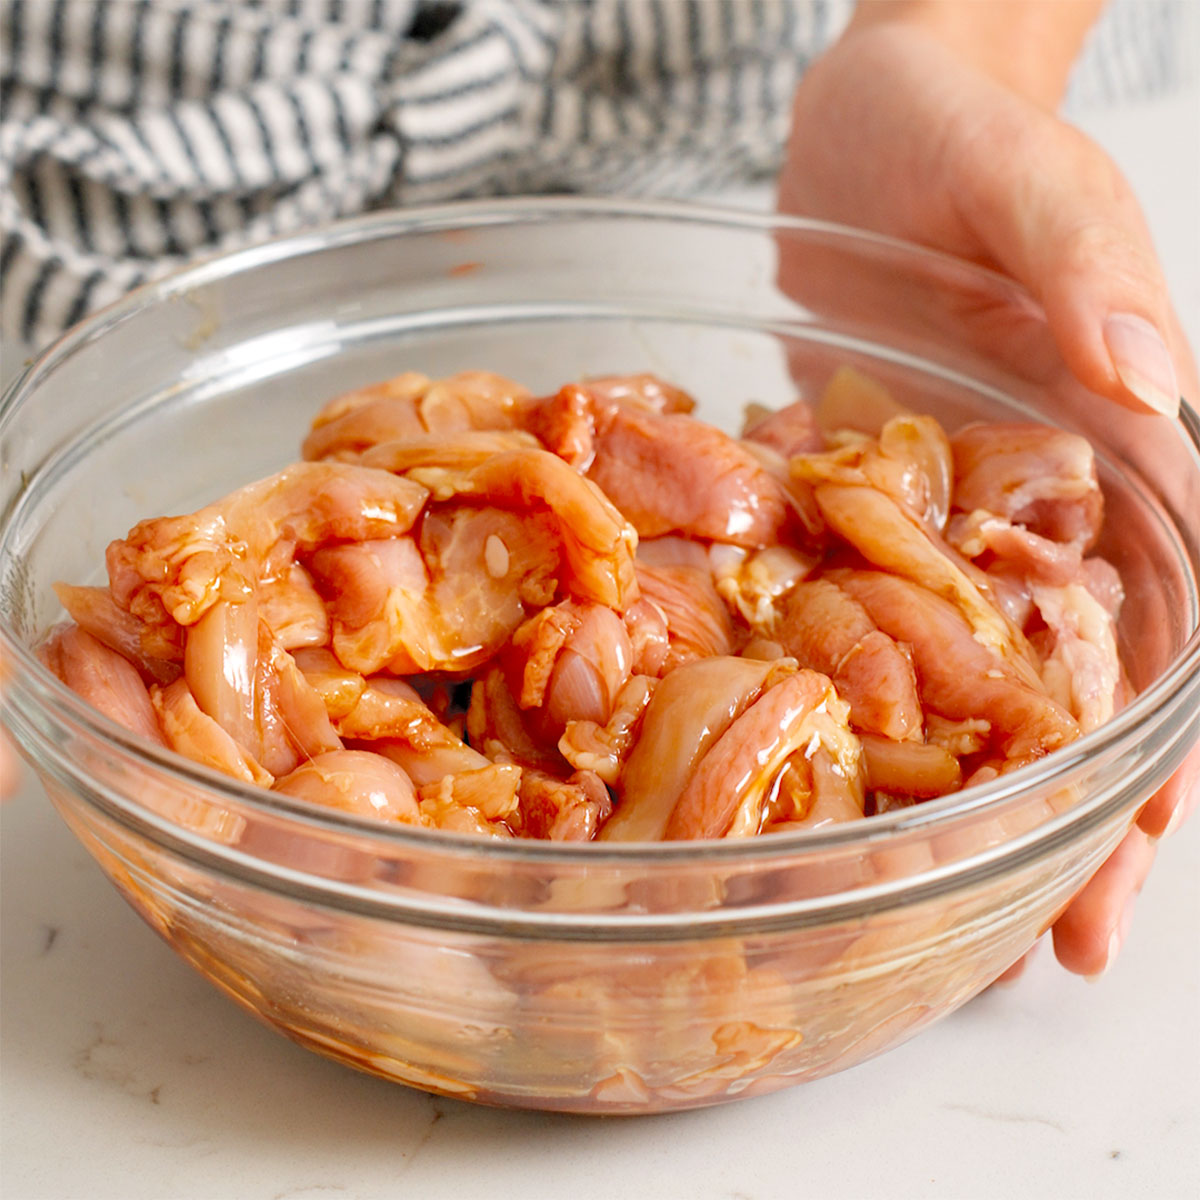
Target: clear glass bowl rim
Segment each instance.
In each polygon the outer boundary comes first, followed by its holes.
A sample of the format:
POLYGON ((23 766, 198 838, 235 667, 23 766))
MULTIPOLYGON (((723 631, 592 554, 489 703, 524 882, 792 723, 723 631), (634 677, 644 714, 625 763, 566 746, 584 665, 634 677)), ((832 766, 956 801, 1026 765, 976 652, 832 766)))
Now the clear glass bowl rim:
MULTIPOLYGON (((697 842, 628 843, 557 843, 522 839, 502 840, 383 824, 334 810, 323 810, 246 784, 144 742, 90 707, 51 674, 5 622, 0 621, 0 660, 8 661, 6 688, 20 675, 28 696, 44 706, 47 714, 180 782, 277 818, 286 817, 314 829, 377 838, 381 846, 434 849, 449 856, 544 864, 619 863, 623 865, 718 862, 732 866, 803 860, 835 849, 872 848, 900 833, 932 833, 969 813, 982 819, 999 814, 1032 791, 1063 784, 1080 763, 1138 736, 1146 722, 1170 717, 1186 699, 1187 685, 1200 675, 1200 628, 1195 630, 1167 670, 1112 721, 1042 760, 968 790, 863 821, 794 834, 697 842)), ((125 321, 177 294, 284 259, 370 239, 495 225, 634 219, 715 226, 729 230, 789 233, 853 250, 886 254, 915 265, 923 261, 970 282, 976 288, 992 288, 1033 303, 1022 287, 1003 275, 952 256, 880 234, 825 221, 675 201, 637 201, 563 196, 543 198, 484 199, 368 213, 199 260, 144 284, 79 323, 46 348, 17 375, 0 399, 0 439, 20 407, 34 398, 40 380, 71 355, 125 321)), ((219 851, 213 844, 181 827, 172 827, 171 841, 207 860, 219 851)), ((1200 453, 1200 416, 1185 400, 1179 418, 1192 447, 1200 453)), ((145 832, 158 822, 138 818, 131 798, 117 797, 133 825, 145 832)), ((1066 825, 1094 814, 1086 803, 1067 814, 1066 825)), ((12 517, 12 509, 0 516, 0 548, 12 517)), ((1051 822, 1057 843, 1064 832, 1061 819, 1051 822)), ((973 857, 955 865, 964 870, 976 862, 973 857)), ((343 885, 319 880, 335 892, 343 885)))

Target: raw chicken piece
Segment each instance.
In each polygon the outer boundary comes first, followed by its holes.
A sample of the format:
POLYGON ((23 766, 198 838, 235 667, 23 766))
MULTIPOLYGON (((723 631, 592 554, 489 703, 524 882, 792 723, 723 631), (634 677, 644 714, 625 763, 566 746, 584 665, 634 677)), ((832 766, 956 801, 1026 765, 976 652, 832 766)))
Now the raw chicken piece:
MULTIPOLYGON (((461 673, 493 657, 530 612, 553 601, 557 583, 566 586, 565 565, 561 560, 559 523, 546 512, 524 514, 499 507, 439 506, 425 516, 419 539, 420 552, 432 584, 424 597, 423 625, 432 646, 446 647, 439 655, 422 650, 420 626, 405 635, 404 656, 421 670, 440 669, 461 673)), ((391 667, 400 673, 411 673, 403 657, 391 667)))
POLYGON ((356 703, 336 720, 337 731, 360 751, 368 750, 398 766, 417 788, 424 822, 440 828, 481 832, 507 837, 507 832, 491 828, 488 823, 502 821, 516 810, 521 771, 518 766, 494 763, 461 740, 434 715, 411 686, 399 679, 376 677, 366 681, 356 703))
POLYGON ((355 541, 397 536, 406 532, 423 509, 428 492, 411 481, 359 465, 328 463, 298 463, 278 474, 240 490, 188 516, 159 518, 139 523, 125 538, 110 543, 106 555, 112 594, 119 607, 152 624, 194 624, 219 600, 242 601, 261 579, 285 570, 297 551, 312 551, 331 539, 355 541))
POLYGON ((398 402, 413 404, 432 384, 431 378, 419 372, 407 371, 385 379, 341 393, 326 402, 312 420, 311 428, 316 429, 327 425, 378 400, 390 398, 398 402))
POLYGON ((341 741, 333 726, 321 692, 308 680, 293 656, 267 637, 260 640, 260 687, 278 722, 283 735, 301 758, 312 757, 341 748, 341 741))
POLYGON ((520 430, 502 431, 476 430, 445 434, 415 434, 409 437, 375 444, 353 457, 352 461, 402 476, 417 468, 429 467, 467 471, 482 465, 494 456, 511 450, 540 449, 539 443, 533 435, 520 430))
POLYGON ((1092 557, 1083 560, 1078 580, 1103 607, 1115 624, 1118 618, 1125 598, 1124 585, 1116 568, 1104 558, 1092 557))
POLYGON ((791 510, 783 533, 787 536, 784 544, 798 546, 817 555, 824 553, 829 547, 830 541, 824 521, 816 504, 812 485, 793 475, 789 466, 789 461, 768 445, 748 440, 739 443, 778 484, 791 510))
POLYGON ((783 460, 766 446, 738 442, 712 426, 688 416, 693 401, 683 393, 668 396, 651 377, 630 377, 568 385, 542 403, 528 425, 551 451, 596 482, 645 539, 673 533, 749 546, 765 546, 777 541, 782 531, 805 533, 804 520, 791 493, 783 460), (773 456, 779 470, 773 471, 762 460, 773 456))
MULTIPOLYGON (((582 625, 583 617, 581 607, 568 601, 541 610, 522 625, 514 635, 512 651, 507 657, 508 671, 518 705, 524 710, 544 705, 548 685, 559 655, 567 642, 582 625)), ((591 697, 592 707, 596 705, 596 697, 591 697)))
POLYGON ((903 577, 952 602, 964 616, 979 641, 996 652, 1012 672, 1034 685, 1038 680, 1035 655, 1021 632, 1014 627, 981 592, 977 582, 986 583, 986 576, 976 570, 974 579, 951 556, 951 551, 891 498, 871 487, 823 484, 816 487, 817 502, 830 526, 871 563, 903 577))
POLYGON ((908 410, 898 403, 887 388, 876 379, 847 364, 838 368, 828 382, 816 406, 817 421, 821 430, 828 436, 842 430, 853 430, 875 438, 888 421, 898 416, 909 415, 908 410))
POLYGON ((324 548, 312 556, 308 564, 327 602, 332 622, 332 648, 342 664, 369 675, 385 667, 401 675, 436 670, 466 672, 490 660, 525 618, 528 610, 552 599, 560 566, 555 524, 542 514, 528 519, 499 509, 466 507, 442 509, 425 515, 418 539, 400 538, 354 542, 324 548))
MULTIPOLYGON (((639 540, 637 555, 637 565, 657 568, 682 566, 696 568, 707 573, 713 569, 709 554, 717 548, 706 543, 679 536, 670 535, 654 538, 643 538, 639 540)), ((737 556, 740 563, 746 553, 737 547, 725 545, 720 547, 737 556)))
POLYGON ((799 400, 778 410, 757 410, 748 413, 741 437, 745 440, 753 441, 769 447, 786 459, 798 454, 820 451, 825 448, 824 438, 818 425, 816 412, 807 401, 799 400))
POLYGON ((763 824, 764 810, 781 770, 792 760, 808 761, 821 746, 832 755, 847 791, 853 793, 855 810, 861 817, 860 745, 847 726, 848 707, 838 699, 830 679, 816 672, 803 669, 772 684, 737 718, 703 756, 674 805, 662 836, 669 840, 756 835, 763 824))
POLYGON ((320 698, 329 717, 335 719, 349 713, 357 703, 366 685, 364 678, 358 673, 342 666, 330 650, 322 648, 301 648, 294 653, 294 661, 306 680, 320 698))
MULTIPOLYGON (((575 599, 592 601, 622 611, 638 598, 632 563, 638 535, 609 499, 597 488, 554 455, 544 450, 518 448, 482 455, 466 439, 444 438, 436 455, 431 453, 420 466, 406 467, 406 478, 429 488, 437 504, 486 505, 511 512, 524 519, 547 515, 556 531, 555 547, 564 562, 559 581, 562 590, 575 599)), ((383 455, 390 449, 384 446, 371 453, 383 455)), ((517 547, 505 546, 510 554, 517 547)))
POLYGON ((901 742, 864 732, 860 737, 865 761, 867 785, 871 790, 907 797, 929 798, 958 790, 962 785, 962 774, 957 758, 941 745, 916 741, 901 742))
POLYGON ((931 417, 906 414, 894 418, 885 424, 879 435, 879 456, 869 458, 866 467, 868 478, 882 489, 884 477, 893 480, 892 486, 883 489, 904 503, 911 512, 934 530, 944 531, 950 509, 953 480, 953 459, 950 441, 939 423, 931 417))
POLYGON ((414 539, 402 537, 341 543, 318 550, 307 562, 318 588, 327 599, 333 651, 340 663, 361 674, 371 674, 404 654, 406 667, 420 669, 454 659, 455 641, 443 644, 440 614, 430 614, 426 599, 430 580, 420 551, 414 539), (406 648, 411 643, 423 659, 415 664, 406 648))
POLYGON ((1115 711, 1123 710, 1137 695, 1137 690, 1120 657, 1120 639, 1117 623, 1125 598, 1123 581, 1117 569, 1110 562, 1098 557, 1092 557, 1084 560, 1078 581, 1101 606, 1108 615, 1113 636, 1117 644, 1117 665, 1119 677, 1114 696, 1115 711))
POLYGON ((597 831, 612 811, 612 799, 602 780, 592 772, 581 769, 564 780, 532 768, 522 774, 519 805, 522 836, 559 841, 589 841, 595 838, 597 831))
POLYGON ((328 614, 310 575, 301 564, 291 563, 277 576, 260 581, 258 591, 259 617, 271 632, 276 642, 286 651, 306 647, 320 647, 328 644, 331 634, 328 614))
POLYGON ((1050 752, 1076 739, 1080 729, 1070 714, 1041 690, 1041 684, 1032 685, 976 634, 957 606, 909 580, 879 572, 835 570, 828 576, 864 606, 872 620, 888 635, 911 646, 921 698, 926 708, 955 719, 981 718, 988 721, 1007 758, 1050 752))
POLYGON ((986 572, 989 593, 998 609, 1016 629, 1025 630, 1034 611, 1029 579, 1016 563, 997 561, 990 565, 986 572))
POLYGON ((671 533, 749 546, 766 546, 780 541, 795 524, 791 501, 783 484, 765 468, 747 448, 715 428, 682 413, 659 414, 626 406, 598 406, 595 412, 594 458, 587 474, 635 526, 640 536, 655 537, 671 533))
POLYGON ((160 729, 147 687, 135 667, 117 652, 80 627, 68 625, 56 628, 38 650, 38 656, 46 667, 89 704, 107 717, 139 736, 160 746, 167 744, 160 729))
POLYGON ((274 778, 211 717, 202 711, 189 690, 186 680, 182 678, 164 688, 152 687, 150 695, 154 710, 168 745, 178 753, 194 761, 245 782, 270 788, 274 778))
POLYGON ((574 470, 585 474, 594 462, 595 421, 594 417, 595 397, 583 387, 575 384, 566 384, 554 395, 543 400, 530 415, 527 426, 546 449, 567 463, 574 470))
POLYGON ((363 691, 352 709, 335 719, 336 730, 344 739, 370 743, 371 749, 386 756, 402 768, 418 787, 437 782, 449 775, 481 770, 489 765, 489 760, 464 742, 436 718, 412 687, 402 680, 381 676, 364 681, 363 691))
POLYGON ((939 746, 957 758, 978 754, 989 744, 991 727, 989 722, 976 718, 960 720, 952 720, 936 713, 926 713, 926 744, 939 746))
POLYGON ((274 790, 309 802, 362 816, 417 825, 422 821, 413 784, 399 767, 379 755, 353 750, 337 750, 317 756, 276 781, 274 790))
POLYGON ((1092 446, 1082 437, 1046 426, 1022 423, 970 424, 952 437, 955 477, 954 508, 969 515, 979 509, 1025 528, 1052 541, 1076 543, 1085 551, 1097 537, 1103 514, 1103 496, 1099 486, 1092 446))
POLYGON ((525 427, 538 437, 545 447, 580 472, 587 472, 595 459, 596 411, 622 407, 653 414, 690 413, 696 405, 687 393, 648 374, 600 377, 565 385, 556 393, 539 402, 529 415, 525 427))
POLYGON ((336 397, 314 418, 313 427, 302 448, 303 458, 314 460, 347 453, 357 454, 374 445, 430 433, 441 435, 469 430, 502 430, 520 428, 534 400, 529 391, 520 385, 490 372, 464 372, 436 382, 413 372, 336 397))
POLYGON ((431 827, 444 831, 507 840, 514 836, 511 827, 503 820, 491 820, 479 809, 455 797, 452 788, 440 783, 420 789, 419 803, 422 819, 431 827))
POLYGON ((1033 599, 1051 634, 1050 650, 1043 663, 1042 672, 1047 691, 1076 718, 1083 732, 1087 733, 1110 720, 1120 706, 1119 701, 1122 694, 1122 673, 1118 655, 1114 622, 1108 611, 1081 582, 1060 587, 1035 584, 1032 588, 1033 599))
POLYGON ((666 618, 659 607, 642 597, 628 608, 623 615, 623 620, 630 642, 632 654, 632 671, 637 674, 659 677, 664 672, 670 652, 670 637, 666 618))
POLYGON ((456 831, 484 832, 494 836, 508 836, 511 830, 506 823, 518 813, 519 789, 523 779, 523 770, 514 764, 488 764, 477 768, 446 776, 420 786, 419 795, 422 814, 435 826, 456 831), (485 822, 479 829, 469 828, 485 822))
POLYGON ((320 697, 300 673, 290 655, 276 643, 269 629, 259 620, 257 602, 253 594, 242 602, 217 601, 186 633, 184 671, 189 690, 201 710, 216 721, 257 762, 275 776, 287 774, 306 758, 341 747, 320 697))
POLYGON ((588 377, 577 385, 598 402, 614 402, 632 406, 658 413, 691 413, 696 407, 694 399, 684 390, 649 373, 588 377))
POLYGON ((235 602, 221 600, 212 605, 203 616, 186 630, 184 665, 188 688, 199 707, 259 762, 263 762, 264 744, 258 689, 259 628, 257 594, 251 591, 246 597, 235 602))
POLYGON ((573 768, 594 772, 609 787, 617 787, 626 760, 636 742, 644 715, 658 680, 645 675, 633 675, 616 695, 610 716, 604 724, 583 719, 569 721, 558 743, 559 750, 573 768))
MULTIPOLYGON (((964 787, 973 787, 991 782, 997 778, 1035 762, 1039 756, 1034 753, 1015 757, 990 759, 977 766, 964 783, 964 787)), ((956 847, 957 840, 969 838, 981 844, 985 844, 986 832, 975 830, 956 833, 952 831, 939 837, 939 847, 956 847)), ((1017 813, 1009 832, 1016 833, 1023 832, 1029 818, 1017 813)), ((1052 811, 1052 801, 1046 801, 1047 812, 1052 811)), ((1067 788, 1067 793, 1078 789, 1067 788)), ((961 855, 961 850, 955 850, 961 855)))
POLYGON ((839 694, 850 706, 851 723, 858 728, 896 740, 921 738, 923 715, 911 662, 892 639, 878 630, 862 605, 826 578, 800 583, 789 595, 775 635, 785 651, 800 663, 832 678, 839 694))
POLYGON ((513 762, 525 767, 533 767, 557 776, 565 775, 569 768, 555 746, 537 738, 527 726, 525 716, 509 688, 503 668, 491 665, 473 684, 467 718, 467 732, 471 745, 492 761, 513 762))
POLYGON ((360 454, 370 446, 427 432, 416 407, 433 380, 414 371, 407 371, 402 374, 335 397, 313 418, 311 431, 300 446, 301 456, 312 462, 345 454, 360 454))
MULTIPOLYGON (((761 831, 765 833, 784 833, 821 828, 863 818, 865 810, 865 782, 860 760, 860 770, 850 775, 834 753, 823 744, 818 744, 809 758, 793 755, 777 778, 777 785, 764 810, 761 831)), ((836 725, 825 727, 831 738, 852 737, 836 725)))
POLYGON ((794 586, 809 575, 817 565, 817 557, 789 546, 779 545, 751 551, 728 545, 715 544, 710 548, 709 560, 717 592, 733 612, 739 615, 757 633, 771 638, 777 628, 784 600, 794 586))
POLYGON ((987 559, 989 574, 1004 572, 1046 585, 1066 586, 1079 578, 1083 555, 1098 535, 1103 513, 1103 495, 1099 487, 1092 448, 1082 437, 1031 424, 972 425, 956 434, 953 442, 956 476, 954 506, 958 510, 947 531, 948 541, 968 559, 987 559))
POLYGON ((832 439, 835 448, 825 452, 794 455, 790 462, 791 476, 814 487, 821 484, 872 487, 895 501, 907 514, 932 533, 940 533, 945 527, 950 507, 953 473, 952 449, 944 431, 935 419, 903 413, 885 422, 876 439, 851 430, 840 430, 832 439))
POLYGON ((727 608, 713 585, 709 571, 688 566, 650 567, 639 564, 636 569, 642 599, 655 606, 662 615, 668 632, 669 650, 661 670, 664 674, 689 661, 714 655, 732 655, 735 645, 735 630, 727 608))
POLYGON ((947 541, 966 558, 976 560, 987 556, 990 561, 987 571, 990 580, 1002 573, 1027 581, 1035 579, 1047 584, 1062 585, 1077 577, 1081 566, 1083 549, 1079 542, 1056 542, 1010 521, 979 509, 968 514, 958 513, 949 521, 947 541))
POLYGON ((518 629, 512 638, 511 653, 506 656, 506 667, 515 686, 517 701, 522 709, 541 709, 545 719, 541 726, 545 735, 556 739, 570 720, 586 720, 602 725, 608 720, 617 695, 631 674, 633 659, 632 644, 620 616, 604 606, 569 601, 541 611, 518 629))
POLYGON ((108 588, 75 586, 57 582, 54 590, 63 607, 79 626, 137 668, 144 678, 160 683, 171 683, 180 673, 183 654, 183 643, 179 628, 173 624, 161 625, 147 623, 118 606, 108 588))
POLYGON ((643 719, 641 734, 623 770, 620 799, 612 816, 600 830, 601 841, 652 841, 661 839, 679 795, 706 752, 769 685, 797 670, 793 659, 764 662, 731 657, 711 657, 687 663, 666 675, 656 688, 643 719))
POLYGON ((741 653, 742 657, 766 661, 774 661, 784 657, 789 657, 783 646, 778 642, 767 638, 753 637, 742 647, 741 653))

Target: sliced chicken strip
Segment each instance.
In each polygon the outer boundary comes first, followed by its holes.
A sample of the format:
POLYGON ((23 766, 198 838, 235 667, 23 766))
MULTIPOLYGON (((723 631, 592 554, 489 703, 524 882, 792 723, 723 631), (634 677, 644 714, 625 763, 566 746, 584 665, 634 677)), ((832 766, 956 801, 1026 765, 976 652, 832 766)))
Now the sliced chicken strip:
POLYGON ((1066 710, 1043 692, 1040 683, 1032 685, 990 646, 982 642, 956 605, 907 579, 880 572, 836 570, 829 577, 863 605, 874 622, 887 634, 911 647, 921 697, 926 708, 957 720, 986 719, 1007 757, 1046 753, 1078 738, 1079 726, 1066 710))
POLYGON ((746 447, 710 425, 680 413, 660 414, 614 405, 596 411, 594 457, 587 473, 644 537, 656 537, 671 533, 747 546, 765 546, 779 542, 793 525, 792 505, 785 487, 746 447))
POLYGON ((855 811, 861 817, 861 790, 856 786, 861 752, 858 741, 847 727, 847 706, 839 700, 829 678, 816 672, 802 670, 771 685, 745 710, 703 756, 673 808, 662 836, 670 840, 756 835, 761 829, 766 805, 779 775, 792 758, 809 759, 822 747, 833 754, 848 792, 859 798, 855 811))
POLYGON ((141 737, 160 746, 168 744, 162 733, 145 683, 135 667, 121 655, 83 629, 72 625, 64 625, 55 629, 38 649, 38 656, 46 667, 90 705, 109 718, 141 737))
POLYGON ((1077 542, 1084 551, 1095 541, 1103 518, 1103 496, 1098 481, 1094 453, 1086 438, 1048 426, 1030 423, 989 423, 966 426, 951 438, 955 473, 954 508, 967 514, 981 509, 1057 542, 1077 542))
POLYGON ((832 678, 840 696, 849 703, 852 724, 862 730, 878 733, 895 740, 921 738, 923 714, 911 662, 892 638, 880 632, 861 604, 828 579, 816 579, 799 583, 790 594, 775 636, 784 649, 800 663, 832 678))
POLYGON ((359 454, 373 445, 431 433, 441 435, 469 430, 503 430, 521 427, 533 402, 532 394, 520 384, 488 372, 467 371, 436 382, 412 372, 336 397, 318 414, 302 448, 303 457, 309 461, 347 454, 359 454))
POLYGON ((247 783, 270 787, 274 777, 211 717, 202 711, 188 688, 186 680, 181 678, 165 688, 151 687, 151 701, 169 748, 190 759, 247 783))
POLYGON ((651 567, 638 564, 636 571, 642 599, 655 606, 665 619, 670 649, 660 672, 664 674, 686 662, 715 655, 729 655, 734 652, 736 640, 735 628, 726 605, 714 586, 709 571, 689 566, 651 567))
POLYGON ((672 671, 658 684, 643 719, 642 732, 622 774, 621 796, 614 812, 599 833, 601 841, 660 841, 678 798, 704 754, 771 683, 796 671, 794 660, 784 659, 766 662, 731 657, 714 657, 687 663, 672 671))
POLYGON ((173 623, 155 624, 144 621, 118 606, 108 587, 86 587, 57 583, 53 588, 64 608, 79 626, 135 666, 146 679, 163 684, 173 682, 182 669, 183 639, 181 630, 173 623))
MULTIPOLYGON (((816 488, 817 501, 829 525, 869 562, 908 579, 954 603, 982 643, 995 650, 1013 672, 1033 685, 1038 681, 1036 656, 1024 637, 981 592, 977 582, 951 556, 948 550, 890 497, 870 487, 823 484, 816 488)), ((979 582, 986 584, 986 576, 976 571, 979 582)))

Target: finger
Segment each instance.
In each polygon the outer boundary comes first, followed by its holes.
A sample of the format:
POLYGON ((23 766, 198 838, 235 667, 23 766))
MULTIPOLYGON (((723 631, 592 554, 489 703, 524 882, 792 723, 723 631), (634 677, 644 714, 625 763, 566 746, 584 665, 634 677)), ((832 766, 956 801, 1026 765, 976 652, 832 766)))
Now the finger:
POLYGON ((1162 837, 1178 829, 1200 803, 1200 744, 1197 744, 1174 774, 1143 808, 1137 819, 1138 826, 1151 838, 1162 837))
POLYGON ((0 801, 5 800, 12 796, 16 791, 20 781, 20 760, 8 736, 4 731, 0 729, 0 801))
POLYGON ((1112 160, 1083 134, 1045 115, 1033 121, 1027 109, 1017 110, 1016 102, 997 108, 997 115, 978 136, 991 140, 991 154, 965 156, 960 190, 963 219, 972 225, 999 265, 1020 280, 1041 302, 1056 341, 1072 374, 1091 390, 1138 410, 1174 415, 1178 410, 1182 377, 1192 384, 1195 368, 1173 309, 1148 228, 1133 192, 1112 160))
POLYGON ((1127 933, 1132 913, 1132 903, 1144 882, 1154 859, 1155 846, 1143 831, 1135 825, 1114 852, 1070 904, 1053 926, 1053 940, 1056 957, 1068 971, 1087 976, 1098 976, 1114 961, 1127 933))

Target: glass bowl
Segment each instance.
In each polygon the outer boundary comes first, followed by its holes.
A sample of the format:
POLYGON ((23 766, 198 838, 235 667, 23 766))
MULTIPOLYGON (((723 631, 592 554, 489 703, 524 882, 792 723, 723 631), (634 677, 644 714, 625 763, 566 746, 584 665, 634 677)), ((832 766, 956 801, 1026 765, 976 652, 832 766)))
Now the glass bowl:
POLYGON ((0 589, 3 717, 65 821, 143 918, 222 991, 288 1037, 335 1059, 418 1088, 486 1103, 599 1114, 685 1109, 765 1092, 845 1068, 897 1044, 970 999, 1030 947, 1121 839, 1142 804, 1178 765, 1200 729, 1200 423, 1187 407, 1179 423, 1119 411, 1080 390, 1061 365, 1036 304, 1003 278, 941 256, 833 225, 675 205, 555 199, 478 203, 373 215, 207 261, 136 292, 75 328, 26 371, 3 400, 0 589), (1119 634, 1138 697, 1109 724, 1040 762, 958 795, 828 830, 743 840, 642 845, 500 842, 377 824, 252 788, 144 744, 88 707, 40 666, 30 647, 60 615, 52 582, 100 582, 105 544, 145 516, 188 510, 293 461, 308 421, 329 395, 411 368, 433 376, 483 366, 544 390, 585 374, 650 370, 692 391, 705 418, 735 428, 747 400, 778 406, 819 389, 846 362, 872 372, 906 402, 955 427, 972 418, 1040 419, 1084 433, 1096 447, 1109 510, 1102 552, 1120 568, 1129 591, 1119 634))

